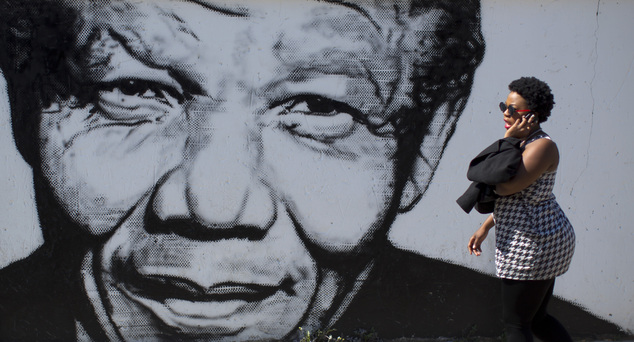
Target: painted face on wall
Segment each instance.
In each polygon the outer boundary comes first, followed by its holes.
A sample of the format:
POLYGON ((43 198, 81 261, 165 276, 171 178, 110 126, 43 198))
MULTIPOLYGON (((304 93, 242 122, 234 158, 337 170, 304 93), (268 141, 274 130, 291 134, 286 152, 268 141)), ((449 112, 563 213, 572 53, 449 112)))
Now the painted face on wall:
POLYGON ((43 109, 40 121, 41 173, 60 206, 78 227, 104 242, 85 256, 84 283, 106 331, 131 340, 180 334, 213 340, 281 339, 301 326, 324 326, 340 315, 373 262, 366 252, 375 240, 383 238, 397 208, 411 204, 399 198, 407 176, 398 166, 399 142, 394 123, 397 116, 421 111, 411 98, 415 43, 420 44, 435 27, 438 14, 433 11, 397 22, 394 7, 360 9, 321 2, 292 2, 275 9, 263 2, 217 3, 212 2, 150 1, 137 3, 104 2, 78 8, 76 52, 67 64, 80 91, 43 109))

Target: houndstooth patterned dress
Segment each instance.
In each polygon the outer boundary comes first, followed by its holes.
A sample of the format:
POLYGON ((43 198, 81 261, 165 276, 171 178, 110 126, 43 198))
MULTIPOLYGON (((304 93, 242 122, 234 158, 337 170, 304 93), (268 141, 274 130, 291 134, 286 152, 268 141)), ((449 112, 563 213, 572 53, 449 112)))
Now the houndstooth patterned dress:
MULTIPOLYGON (((552 191, 555 181, 556 171, 544 174, 535 182, 520 192, 509 196, 500 197, 496 200, 494 212, 496 239, 496 268, 498 277, 517 280, 540 280, 551 279, 564 273, 568 270, 574 252, 575 242, 574 229, 558 204, 552 191)), ((541 138, 551 139, 546 133, 540 132, 525 143, 527 144, 541 138)))

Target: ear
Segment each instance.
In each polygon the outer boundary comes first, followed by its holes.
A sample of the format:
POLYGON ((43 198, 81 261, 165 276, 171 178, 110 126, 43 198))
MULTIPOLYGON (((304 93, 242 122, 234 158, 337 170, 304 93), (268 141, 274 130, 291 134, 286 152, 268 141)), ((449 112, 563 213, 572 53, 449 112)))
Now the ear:
POLYGON ((445 149, 449 141, 455 130, 456 124, 466 104, 466 96, 451 103, 447 102, 438 108, 429 126, 429 130, 422 140, 418 155, 402 192, 400 201, 399 210, 401 213, 409 211, 420 201, 427 189, 433 177, 445 149))
POLYGON ((409 177, 402 191, 398 211, 400 213, 408 212, 417 204, 422 197, 423 193, 419 187, 414 180, 409 177))

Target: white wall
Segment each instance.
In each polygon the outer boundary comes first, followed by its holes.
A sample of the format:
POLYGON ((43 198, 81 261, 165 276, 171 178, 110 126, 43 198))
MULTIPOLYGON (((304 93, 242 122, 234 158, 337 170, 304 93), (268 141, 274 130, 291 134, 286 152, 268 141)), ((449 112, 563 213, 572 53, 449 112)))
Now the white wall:
MULTIPOLYGON (((469 256, 466 250, 467 239, 486 217, 475 212, 467 215, 454 202, 469 185, 465 177, 467 162, 483 148, 504 134, 503 122, 497 104, 507 96, 507 83, 521 76, 535 76, 548 82, 554 90, 556 103, 552 117, 542 126, 558 143, 561 159, 555 193, 577 231, 577 248, 570 271, 558 280, 556 294, 578 303, 604 318, 634 333, 634 269, 630 264, 634 259, 634 234, 630 225, 634 220, 634 183, 631 178, 634 173, 634 102, 634 78, 631 73, 634 60, 634 1, 624 0, 593 1, 581 0, 540 1, 535 0, 482 0, 483 28, 487 45, 485 60, 478 70, 472 96, 426 196, 413 211, 398 219, 391 236, 394 244, 429 255, 493 273, 494 240, 490 238, 485 245, 485 254, 479 258, 469 256)), ((33 200, 29 170, 13 149, 6 97, 0 103, 0 268, 15 259, 29 254, 41 241, 33 200)), ((4 83, 2 79, 0 93, 4 94, 4 83)))

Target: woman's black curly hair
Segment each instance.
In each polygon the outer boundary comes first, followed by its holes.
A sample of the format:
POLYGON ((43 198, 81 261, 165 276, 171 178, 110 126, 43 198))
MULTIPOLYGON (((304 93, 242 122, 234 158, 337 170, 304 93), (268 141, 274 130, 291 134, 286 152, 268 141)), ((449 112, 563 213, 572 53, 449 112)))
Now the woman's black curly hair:
POLYGON ((554 97, 548 84, 534 77, 523 77, 511 82, 508 87, 511 92, 516 92, 526 100, 528 108, 537 113, 540 122, 545 122, 551 114, 551 111, 555 103, 554 97))

